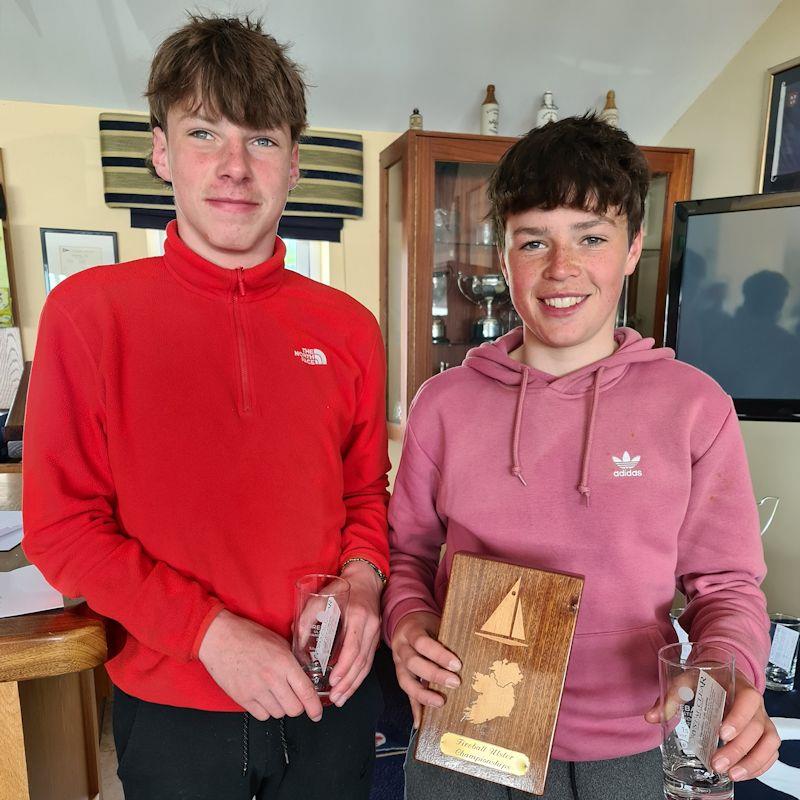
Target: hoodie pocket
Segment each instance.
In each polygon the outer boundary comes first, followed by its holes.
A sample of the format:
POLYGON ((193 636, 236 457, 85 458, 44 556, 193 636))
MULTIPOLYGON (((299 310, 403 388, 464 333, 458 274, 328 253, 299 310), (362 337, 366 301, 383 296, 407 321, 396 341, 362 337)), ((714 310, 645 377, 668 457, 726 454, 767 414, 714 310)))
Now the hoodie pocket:
POLYGON ((585 712, 593 711, 609 718, 641 716, 656 702, 658 695, 658 669, 657 650, 667 643, 656 624, 643 627, 600 633, 575 635, 565 686, 565 695, 573 709, 585 712))

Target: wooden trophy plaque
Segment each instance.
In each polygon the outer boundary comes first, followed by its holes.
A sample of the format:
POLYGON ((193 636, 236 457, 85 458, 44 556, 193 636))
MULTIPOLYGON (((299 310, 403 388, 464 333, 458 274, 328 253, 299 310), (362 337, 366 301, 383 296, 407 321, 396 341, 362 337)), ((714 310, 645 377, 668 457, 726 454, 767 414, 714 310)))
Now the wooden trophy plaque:
POLYGON ((455 689, 434 685, 447 699, 443 708, 425 707, 415 750, 416 759, 534 794, 543 795, 555 729, 583 585, 583 578, 514 565, 459 552, 454 557, 438 639, 462 661, 461 686, 455 689))

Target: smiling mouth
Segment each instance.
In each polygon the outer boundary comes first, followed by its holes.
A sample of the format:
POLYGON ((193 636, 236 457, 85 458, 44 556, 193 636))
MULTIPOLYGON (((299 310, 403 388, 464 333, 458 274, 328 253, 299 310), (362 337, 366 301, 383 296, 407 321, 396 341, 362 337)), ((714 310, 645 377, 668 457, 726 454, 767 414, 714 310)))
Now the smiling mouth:
POLYGON ((588 295, 578 295, 574 296, 564 296, 556 297, 540 298, 540 302, 551 308, 560 309, 572 308, 585 301, 588 295))

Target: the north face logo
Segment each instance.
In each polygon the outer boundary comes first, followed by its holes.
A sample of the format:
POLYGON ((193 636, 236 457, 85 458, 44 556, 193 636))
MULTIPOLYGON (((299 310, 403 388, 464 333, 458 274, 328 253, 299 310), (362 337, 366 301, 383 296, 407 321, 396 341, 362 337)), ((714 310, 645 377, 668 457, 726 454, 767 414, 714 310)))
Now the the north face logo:
POLYGON ((641 477, 643 473, 638 467, 641 456, 631 456, 626 450, 620 458, 612 455, 612 460, 616 468, 613 473, 613 477, 641 477))
POLYGON ((311 365, 326 365, 328 362, 325 354, 322 350, 315 348, 303 348, 300 350, 294 350, 294 356, 298 357, 303 363, 311 365))

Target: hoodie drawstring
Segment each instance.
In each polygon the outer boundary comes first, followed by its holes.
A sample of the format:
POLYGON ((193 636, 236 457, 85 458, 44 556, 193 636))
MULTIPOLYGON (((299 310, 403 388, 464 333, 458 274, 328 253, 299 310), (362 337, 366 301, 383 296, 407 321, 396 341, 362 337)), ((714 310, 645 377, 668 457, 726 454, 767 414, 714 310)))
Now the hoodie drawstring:
POLYGON ((242 748, 243 752, 242 775, 246 777, 249 763, 249 713, 244 712, 243 717, 243 735, 242 748))
POLYGON ((588 475, 592 442, 597 409, 601 383, 601 376, 605 367, 600 367, 595 373, 591 405, 582 458, 582 465, 580 482, 577 488, 579 492, 584 498, 587 506, 589 505, 590 487, 588 484, 588 475))
POLYGON ((515 417, 512 448, 512 464, 511 473, 518 478, 525 487, 527 484, 522 474, 519 459, 519 441, 521 430, 521 425, 524 406, 524 401, 527 387, 529 370, 527 366, 523 366, 521 378, 519 386, 519 391, 515 417))

